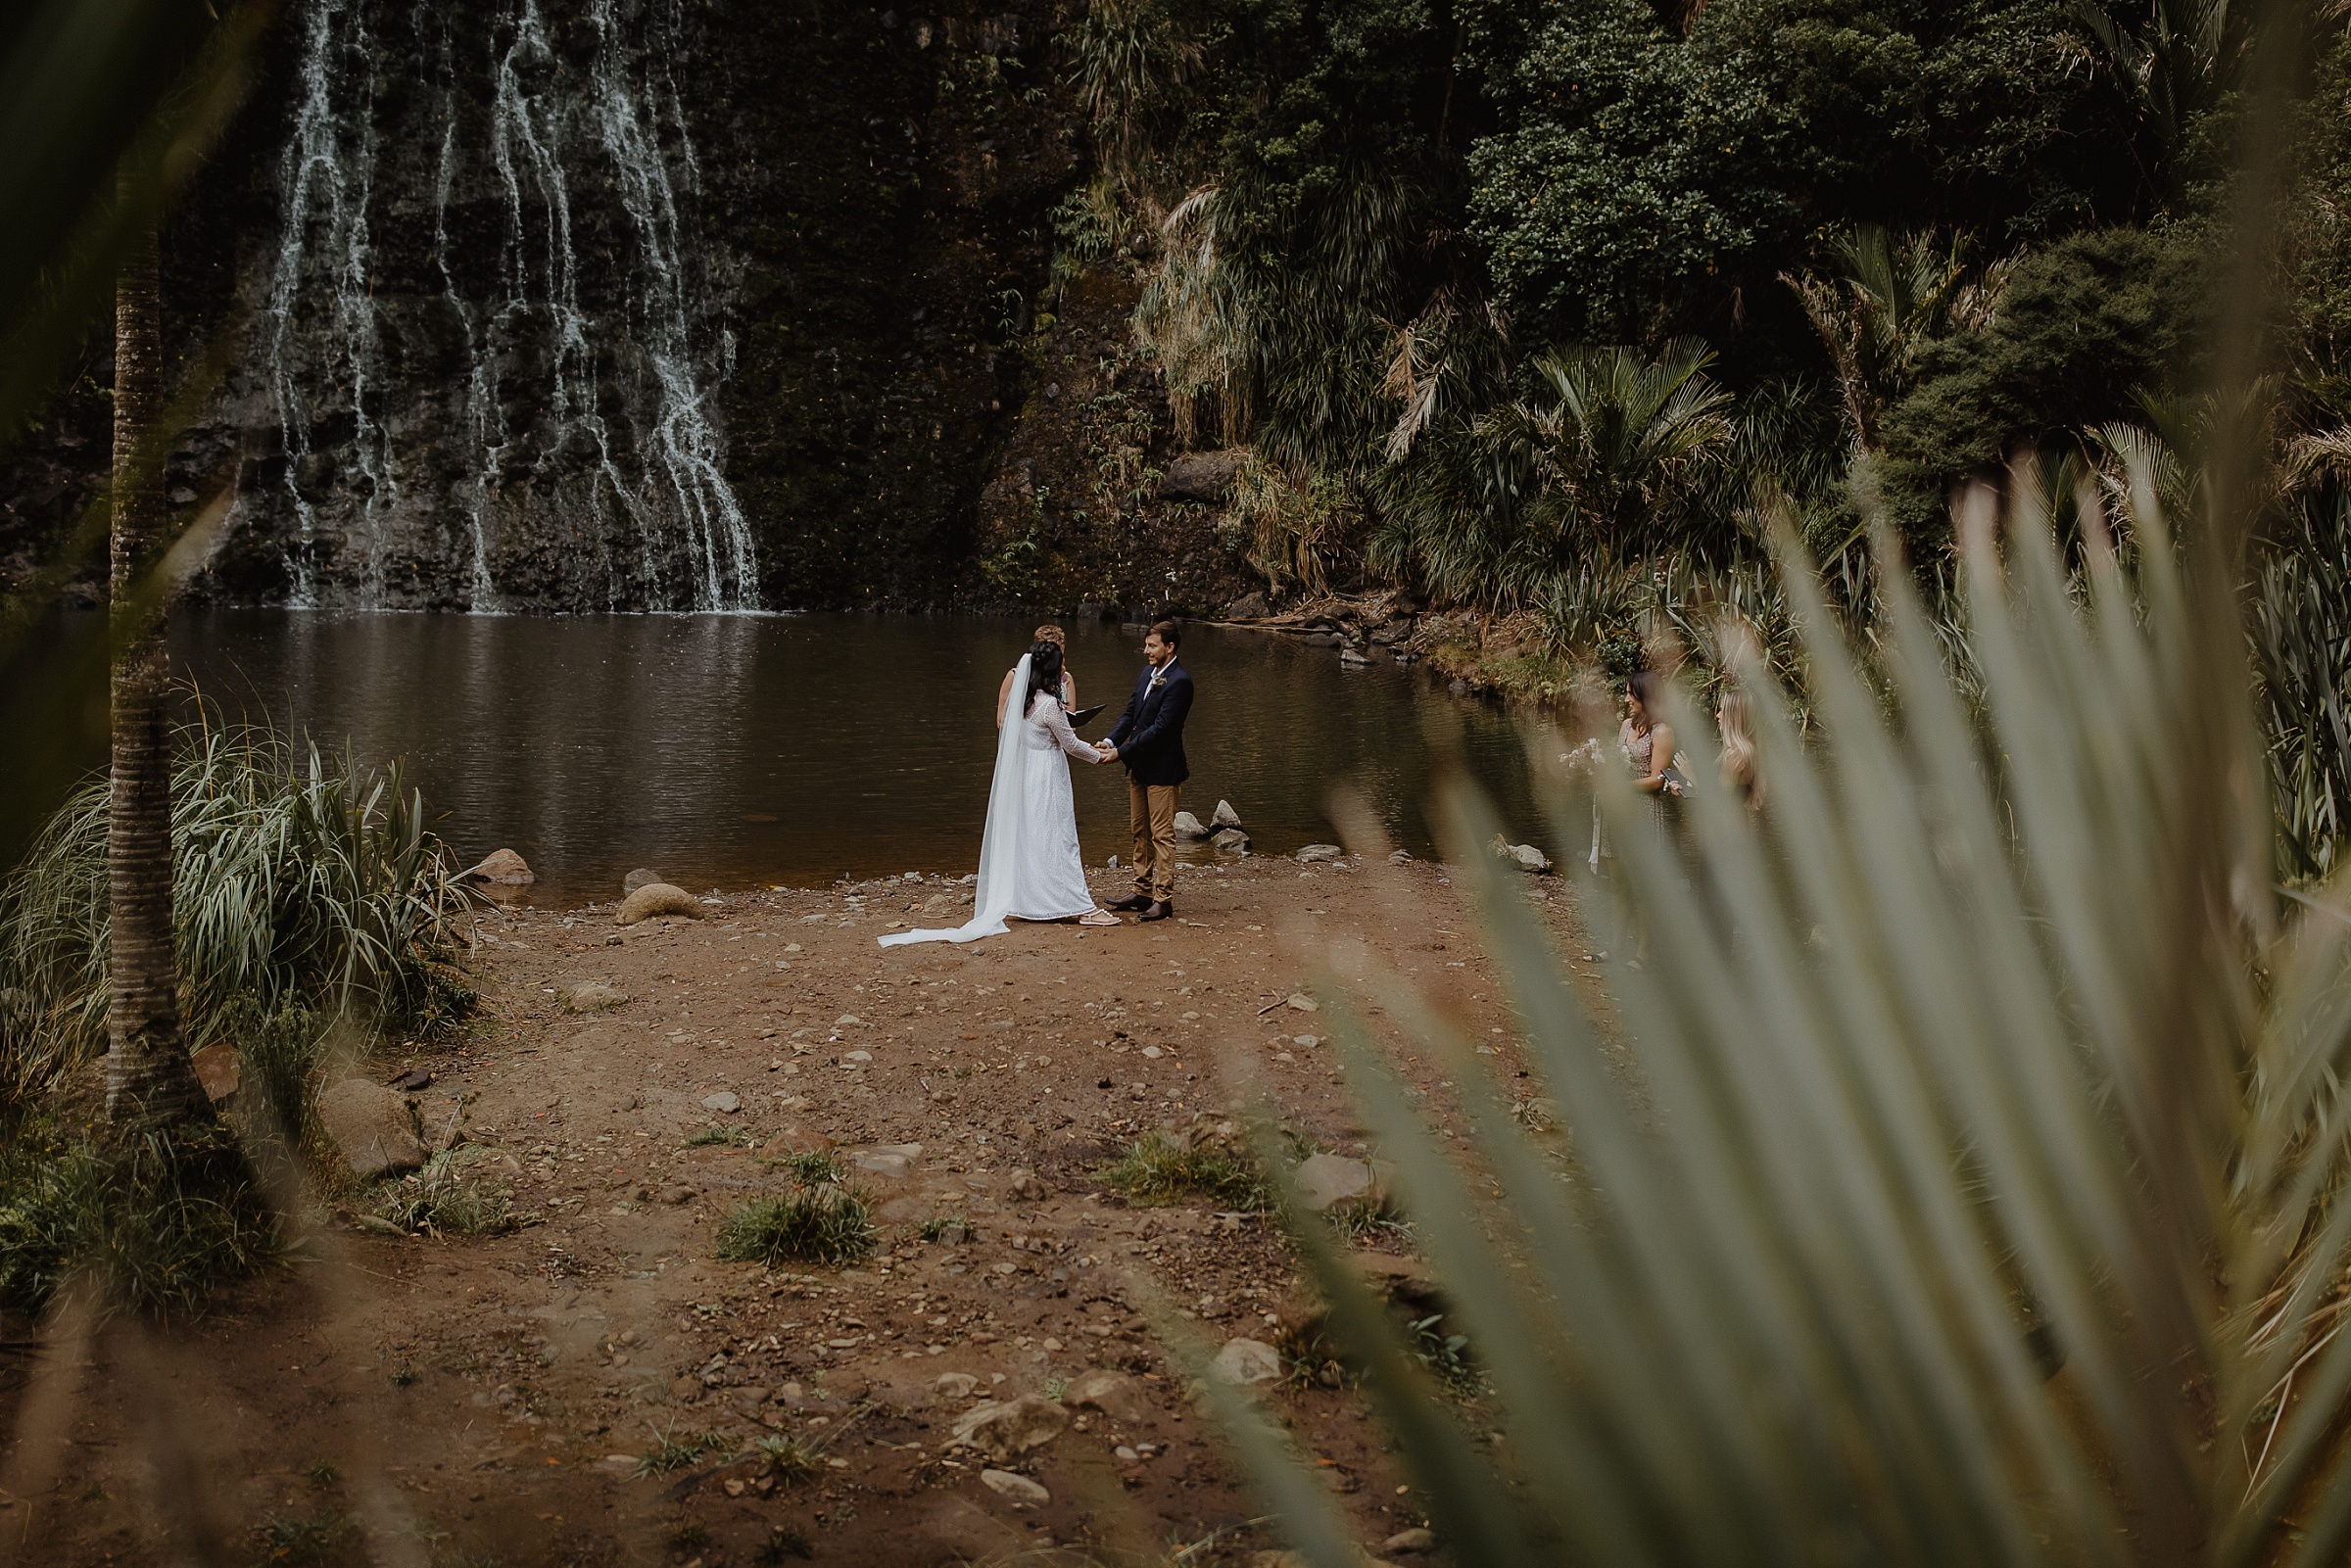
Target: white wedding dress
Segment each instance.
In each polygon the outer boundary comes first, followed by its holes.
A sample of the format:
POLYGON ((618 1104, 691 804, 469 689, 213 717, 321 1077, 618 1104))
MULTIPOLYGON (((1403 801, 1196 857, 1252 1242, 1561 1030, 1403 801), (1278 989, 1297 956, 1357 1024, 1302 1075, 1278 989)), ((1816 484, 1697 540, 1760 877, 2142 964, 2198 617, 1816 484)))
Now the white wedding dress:
MULTIPOLYGON (((1008 717, 1000 733, 984 836, 973 919, 962 927, 888 933, 878 939, 885 946, 931 941, 965 942, 1006 931, 1006 919, 1048 921, 1084 915, 1096 907, 1084 876, 1077 830, 1069 757, 1099 762, 1095 748, 1076 736, 1057 697, 1039 693, 1024 717, 1008 717)), ((1029 661, 1025 655, 1015 672, 1012 692, 1016 702, 1028 692, 1029 661)))

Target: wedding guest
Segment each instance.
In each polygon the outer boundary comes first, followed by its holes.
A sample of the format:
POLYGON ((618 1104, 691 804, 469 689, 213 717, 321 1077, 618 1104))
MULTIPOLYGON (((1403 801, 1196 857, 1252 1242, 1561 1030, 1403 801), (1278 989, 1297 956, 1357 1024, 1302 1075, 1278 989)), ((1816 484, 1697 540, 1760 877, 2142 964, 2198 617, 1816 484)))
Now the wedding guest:
POLYGON ((1719 765, 1725 786, 1751 811, 1759 811, 1763 803, 1763 788, 1759 769, 1759 751, 1753 733, 1751 699, 1745 691, 1725 687, 1716 717, 1721 745, 1719 765))
POLYGON ((1645 669, 1634 672, 1629 679, 1625 701, 1628 713, 1619 729, 1619 744, 1635 775, 1635 788, 1645 793, 1661 796, 1681 794, 1684 778, 1675 770, 1678 757, 1673 726, 1664 721, 1660 709, 1664 683, 1655 671, 1645 669))

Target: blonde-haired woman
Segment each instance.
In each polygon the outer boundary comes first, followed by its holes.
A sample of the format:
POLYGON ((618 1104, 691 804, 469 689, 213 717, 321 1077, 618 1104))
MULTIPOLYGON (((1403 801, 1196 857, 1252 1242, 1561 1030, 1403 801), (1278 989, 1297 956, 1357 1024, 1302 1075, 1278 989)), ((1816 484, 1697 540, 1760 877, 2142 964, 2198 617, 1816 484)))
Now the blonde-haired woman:
MULTIPOLYGON (((1047 624, 1037 627, 1032 638, 1033 642, 1050 642, 1060 649, 1065 661, 1062 677, 1061 706, 1064 714, 1077 710, 1075 680, 1066 669, 1067 642, 1065 631, 1057 625, 1047 624)), ((1015 671, 1008 671, 1000 687, 997 705, 997 725, 1002 728, 1013 686, 1015 671)))
POLYGON ((1725 687, 1715 717, 1721 743, 1719 766, 1725 785, 1751 811, 1760 811, 1763 803, 1763 785, 1759 768, 1759 749, 1754 736, 1751 699, 1744 690, 1725 687))

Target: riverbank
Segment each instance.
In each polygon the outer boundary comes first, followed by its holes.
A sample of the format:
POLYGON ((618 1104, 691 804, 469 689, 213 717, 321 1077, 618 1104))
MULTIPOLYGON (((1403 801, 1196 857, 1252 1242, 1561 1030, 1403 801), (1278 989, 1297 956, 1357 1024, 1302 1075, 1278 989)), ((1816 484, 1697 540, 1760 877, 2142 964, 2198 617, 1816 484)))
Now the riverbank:
MULTIPOLYGON (((1287 1241, 1260 1215, 1199 1194, 1140 1208, 1104 1179, 1107 1168, 1154 1130, 1215 1142, 1233 1112, 1263 1104, 1302 1149, 1369 1156, 1312 989, 1325 971, 1393 973, 1493 1043, 1500 1071, 1525 1095, 1510 1022, 1449 876, 1437 865, 1255 859, 1184 872, 1175 922, 1103 930, 1032 926, 970 946, 877 947, 885 928, 959 922, 965 884, 942 877, 716 896, 702 918, 615 928, 609 909, 504 909, 485 917, 478 956, 482 1016, 450 1042, 370 1062, 370 1074, 431 1073, 414 1097, 427 1127, 455 1129, 538 1222, 501 1237, 429 1239, 380 1234, 358 1205, 319 1226, 303 1263, 192 1328, 149 1336, 118 1324, 90 1348, 55 1342, 22 1355, 6 1396, 22 1437, 0 1466, 0 1534, 51 1540, 57 1563, 151 1560, 161 1536, 148 1461, 176 1447, 205 1505, 179 1528, 244 1541, 348 1529, 428 1543, 416 1562, 744 1564, 771 1546, 840 1563, 999 1561, 1055 1543, 1072 1562, 1218 1537, 1193 1562, 1244 1563, 1273 1544, 1149 1319, 1168 1310, 1212 1351, 1236 1340, 1273 1348, 1277 1379, 1263 1386, 1320 1463, 1367 1547, 1401 1560, 1423 1522, 1359 1395, 1321 1361, 1287 1241), (831 1147, 872 1196, 880 1246, 847 1268, 721 1262, 717 1229, 747 1199, 791 1190, 786 1155, 831 1147), (991 1456, 953 1442, 959 1417, 1027 1395, 1049 1402, 1047 1442, 991 1456), (758 1438, 797 1439, 816 1464, 795 1481, 747 1456, 758 1438), (674 1468, 640 1476, 648 1452, 710 1445, 674 1468)), ((1359 1212, 1354 1245, 1418 1317, 1443 1309, 1401 1229, 1359 1212)), ((1390 1043, 1440 1126, 1454 1114, 1447 1083, 1414 1046, 1390 1043)), ((1566 899, 1534 879, 1526 890, 1567 934, 1566 899)))

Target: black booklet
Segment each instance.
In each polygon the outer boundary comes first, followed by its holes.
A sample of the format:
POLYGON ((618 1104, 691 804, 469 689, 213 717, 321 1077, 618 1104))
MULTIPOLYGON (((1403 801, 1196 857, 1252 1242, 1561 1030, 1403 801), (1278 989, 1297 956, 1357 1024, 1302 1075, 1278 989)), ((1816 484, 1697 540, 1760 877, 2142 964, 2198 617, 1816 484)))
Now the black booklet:
POLYGON ((1067 717, 1073 728, 1088 723, 1105 711, 1107 704, 1098 704, 1071 711, 1067 717))

